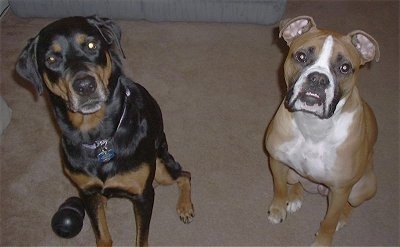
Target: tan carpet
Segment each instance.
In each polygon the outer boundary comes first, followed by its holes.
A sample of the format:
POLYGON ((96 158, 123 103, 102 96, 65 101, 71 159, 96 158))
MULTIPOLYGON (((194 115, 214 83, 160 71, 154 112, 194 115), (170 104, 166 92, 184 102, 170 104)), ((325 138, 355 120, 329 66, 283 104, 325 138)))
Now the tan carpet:
MULTIPOLYGON (((149 90, 160 104, 164 115, 166 132, 171 152, 193 176, 193 198, 197 215, 190 225, 181 224, 175 212, 177 193, 176 187, 157 187, 149 243, 156 246, 257 245, 261 246, 284 245, 310 245, 326 209, 326 200, 321 196, 306 194, 302 209, 278 226, 268 223, 266 214, 272 195, 272 182, 262 144, 264 130, 280 102, 282 93, 282 63, 286 46, 277 36, 276 27, 239 24, 197 23, 153 23, 142 21, 120 21, 124 36, 122 44, 127 57, 125 62, 127 73, 149 90)), ((58 148, 59 139, 44 98, 35 95, 30 84, 15 76, 14 67, 17 57, 29 38, 33 37, 46 24, 53 20, 39 19, 21 19, 9 12, 1 20, 1 93, 13 111, 12 122, 1 138, 1 246, 17 246, 94 245, 94 237, 87 217, 82 231, 77 237, 67 240, 58 238, 50 229, 50 219, 64 198, 78 194, 62 173, 58 148)), ((349 225, 336 234, 333 244, 367 246, 399 245, 399 46, 399 1, 289 1, 285 17, 307 14, 314 16, 318 26, 330 28, 346 33, 361 28, 375 37, 381 45, 381 61, 365 67, 361 73, 359 86, 362 94, 374 109, 379 123, 379 138, 375 152, 376 173, 379 181, 379 190, 376 197, 355 210, 349 225)), ((111 231, 115 245, 133 245, 135 236, 132 207, 127 200, 114 199, 109 202, 108 212, 111 231)))

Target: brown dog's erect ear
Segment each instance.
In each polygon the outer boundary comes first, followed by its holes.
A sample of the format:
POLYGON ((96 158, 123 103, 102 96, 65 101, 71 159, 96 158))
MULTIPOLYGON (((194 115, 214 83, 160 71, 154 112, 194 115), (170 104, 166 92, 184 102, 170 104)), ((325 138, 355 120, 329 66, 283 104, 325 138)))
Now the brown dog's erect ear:
POLYGON ((28 43, 21 53, 16 65, 16 70, 19 75, 33 84, 34 84, 39 94, 42 94, 43 90, 43 82, 40 75, 38 71, 38 67, 36 59, 36 47, 38 40, 38 36, 34 38, 33 38, 28 41, 28 43))
POLYGON ((283 37, 289 46, 293 40, 297 37, 307 32, 313 28, 316 28, 316 25, 312 17, 306 16, 301 16, 291 19, 287 19, 280 22, 280 30, 279 37, 283 37))
POLYGON ((114 43, 121 54, 125 59, 125 56, 120 42, 121 40, 121 32, 120 28, 117 23, 116 24, 113 20, 106 18, 101 18, 95 15, 86 18, 89 24, 97 28, 100 33, 107 43, 110 45, 114 43))
POLYGON ((373 60, 374 58, 378 63, 380 56, 380 54, 378 42, 371 36, 365 32, 360 30, 356 30, 348 34, 350 38, 351 42, 358 51, 361 56, 362 59, 361 64, 362 65, 373 60))

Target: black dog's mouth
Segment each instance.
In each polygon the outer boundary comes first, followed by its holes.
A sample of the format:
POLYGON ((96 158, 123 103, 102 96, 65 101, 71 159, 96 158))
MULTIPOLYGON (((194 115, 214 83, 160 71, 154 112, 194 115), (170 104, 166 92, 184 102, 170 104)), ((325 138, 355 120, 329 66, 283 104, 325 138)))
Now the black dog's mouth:
POLYGON ((104 102, 99 100, 88 100, 88 101, 79 106, 79 107, 78 111, 84 114, 90 114, 95 112, 101 109, 102 106, 104 102))
POLYGON ((101 97, 96 97, 92 98, 82 99, 79 98, 70 102, 68 106, 71 111, 75 112, 79 112, 83 114, 91 114, 96 112, 101 109, 105 102, 105 101, 106 100, 101 97))

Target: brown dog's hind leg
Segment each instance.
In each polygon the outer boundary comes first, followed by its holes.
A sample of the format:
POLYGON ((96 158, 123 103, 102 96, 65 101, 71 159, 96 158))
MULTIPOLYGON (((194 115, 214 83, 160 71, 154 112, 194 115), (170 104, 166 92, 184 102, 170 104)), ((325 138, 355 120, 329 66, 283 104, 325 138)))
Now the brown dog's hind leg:
MULTIPOLYGON (((175 180, 171 175, 167 168, 167 165, 163 159, 158 158, 156 163, 157 163, 156 169, 155 180, 158 184, 165 185, 171 185, 177 183, 179 190, 179 196, 177 206, 177 212, 181 220, 185 223, 190 223, 194 215, 194 210, 193 205, 191 199, 191 176, 190 172, 184 171, 180 171, 180 174, 175 180)), ((176 162, 172 159, 170 159, 166 162, 176 162)), ((174 166, 180 166, 177 162, 174 166)))

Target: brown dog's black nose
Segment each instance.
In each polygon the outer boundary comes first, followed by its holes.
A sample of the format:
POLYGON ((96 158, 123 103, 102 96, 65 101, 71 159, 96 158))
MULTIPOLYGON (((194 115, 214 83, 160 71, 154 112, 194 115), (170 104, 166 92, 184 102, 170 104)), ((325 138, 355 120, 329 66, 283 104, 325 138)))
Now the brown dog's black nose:
POLYGON ((75 92, 82 96, 87 96, 95 92, 97 86, 96 85, 95 79, 92 77, 88 76, 83 78, 77 79, 73 82, 73 85, 72 85, 75 92))
POLYGON ((315 86, 315 87, 319 86, 323 86, 325 87, 329 85, 329 81, 328 77, 324 74, 317 72, 312 72, 314 73, 310 73, 307 77, 309 82, 311 86, 315 86))

